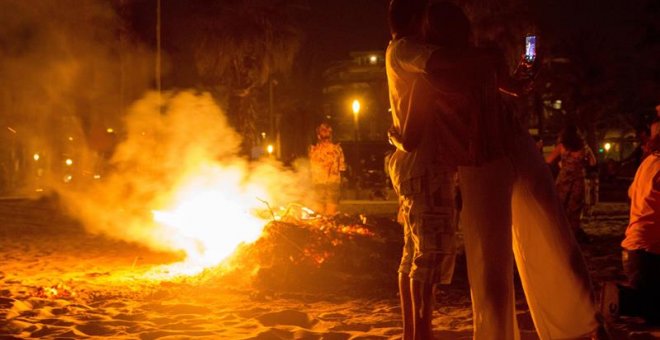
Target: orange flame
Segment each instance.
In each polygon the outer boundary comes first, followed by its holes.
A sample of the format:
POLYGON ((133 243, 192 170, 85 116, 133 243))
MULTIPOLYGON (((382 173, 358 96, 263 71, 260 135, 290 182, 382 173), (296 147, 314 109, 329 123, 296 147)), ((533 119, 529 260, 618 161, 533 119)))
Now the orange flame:
POLYGON ((267 221, 257 216, 257 211, 264 206, 256 197, 264 197, 265 192, 255 185, 243 184, 243 175, 240 168, 224 169, 217 165, 210 167, 180 187, 170 205, 164 209, 153 211, 154 220, 164 227, 169 239, 173 241, 172 248, 185 251, 187 258, 185 263, 177 266, 176 274, 194 275, 209 267, 217 265, 230 256, 240 244, 255 242, 261 235, 267 221))

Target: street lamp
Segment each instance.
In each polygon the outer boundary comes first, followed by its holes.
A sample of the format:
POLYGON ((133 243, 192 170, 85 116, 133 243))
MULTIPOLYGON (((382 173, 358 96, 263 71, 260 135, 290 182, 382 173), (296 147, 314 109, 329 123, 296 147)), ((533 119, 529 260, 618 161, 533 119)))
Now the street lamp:
POLYGON ((360 101, 358 99, 354 99, 352 103, 352 111, 354 116, 355 134, 355 139, 356 143, 358 141, 358 137, 359 129, 358 120, 359 114, 361 107, 360 101))
POLYGON ((354 134, 355 148, 356 158, 355 173, 356 187, 359 197, 359 186, 361 170, 361 163, 360 150, 358 142, 359 136, 359 114, 361 107, 360 101, 358 99, 354 99, 352 103, 352 110, 354 118, 354 134))

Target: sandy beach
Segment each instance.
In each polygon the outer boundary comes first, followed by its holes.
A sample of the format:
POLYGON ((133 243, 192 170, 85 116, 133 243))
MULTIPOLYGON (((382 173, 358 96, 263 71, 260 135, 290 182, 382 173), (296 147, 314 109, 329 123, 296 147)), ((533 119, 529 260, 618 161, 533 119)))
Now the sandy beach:
MULTIPOLYGON (((308 272, 311 278, 327 277, 327 283, 304 282, 300 266, 288 273, 278 270, 279 286, 262 274, 260 283, 243 275, 222 275, 209 271, 193 277, 165 279, 148 278, 155 268, 181 260, 180 254, 154 252, 138 245, 113 240, 105 236, 88 234, 77 224, 59 213, 57 206, 48 201, 2 200, 0 204, 0 339, 75 339, 82 338, 129 339, 400 339, 401 327, 393 268, 372 268, 372 272, 340 271, 324 276, 318 268, 308 272)), ((585 228, 594 240, 583 247, 595 284, 622 278, 617 245, 627 222, 627 207, 625 203, 603 203, 598 206, 585 228)), ((472 322, 464 259, 460 258, 455 278, 451 285, 440 288, 433 325, 437 339, 472 339, 472 322)), ((660 329, 646 327, 636 318, 622 318, 610 325, 615 339, 659 339, 660 329)), ((536 339, 530 315, 519 288, 517 305, 523 339, 536 339)), ((390 243, 381 241, 372 244, 388 254, 377 261, 396 259, 399 250, 390 243)), ((352 261, 357 261, 376 249, 356 253, 352 261)), ((371 229, 378 225, 366 223, 371 229)), ((365 260, 364 265, 376 263, 365 260)))

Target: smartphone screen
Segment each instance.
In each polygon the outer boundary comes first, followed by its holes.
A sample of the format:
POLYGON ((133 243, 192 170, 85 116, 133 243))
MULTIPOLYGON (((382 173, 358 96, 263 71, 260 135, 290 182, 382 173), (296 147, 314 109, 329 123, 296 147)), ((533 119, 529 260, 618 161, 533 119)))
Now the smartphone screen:
POLYGON ((535 61, 536 55, 536 36, 534 35, 529 35, 525 37, 525 57, 526 61, 531 62, 535 61))

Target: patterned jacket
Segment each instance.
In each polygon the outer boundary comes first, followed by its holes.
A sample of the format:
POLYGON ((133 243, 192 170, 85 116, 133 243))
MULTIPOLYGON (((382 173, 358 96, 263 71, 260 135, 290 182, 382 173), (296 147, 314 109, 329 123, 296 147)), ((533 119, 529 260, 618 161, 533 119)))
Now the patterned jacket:
POLYGON ((340 145, 328 142, 320 142, 314 145, 312 145, 309 151, 309 155, 311 166, 311 179, 314 184, 339 184, 341 180, 340 172, 345 171, 346 169, 343 151, 340 145))

